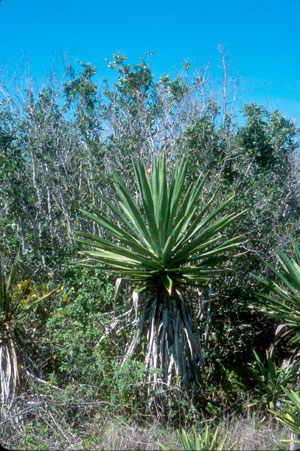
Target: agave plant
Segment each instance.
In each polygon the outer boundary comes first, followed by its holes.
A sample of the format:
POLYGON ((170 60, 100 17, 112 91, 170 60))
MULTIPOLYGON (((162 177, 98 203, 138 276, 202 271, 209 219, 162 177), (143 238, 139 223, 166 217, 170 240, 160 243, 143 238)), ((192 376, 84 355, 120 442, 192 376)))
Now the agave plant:
POLYGON ((272 357, 270 357, 268 350, 266 353, 266 363, 265 365, 254 350, 255 364, 249 364, 249 366, 244 372, 244 382, 239 383, 245 388, 253 391, 256 396, 247 407, 254 406, 258 407, 264 410, 272 408, 284 399, 285 395, 283 388, 287 387, 296 381, 300 363, 299 362, 291 368, 277 367, 272 357))
POLYGON ((108 206, 114 215, 117 222, 110 221, 98 210, 89 211, 81 210, 84 215, 101 226, 112 235, 113 240, 108 240, 88 233, 78 232, 78 241, 88 247, 80 253, 91 259, 102 263, 105 270, 117 272, 124 278, 130 280, 134 290, 133 298, 135 303, 137 332, 129 344, 125 358, 133 354, 139 344, 142 332, 146 335, 145 363, 150 385, 169 387, 173 375, 180 376, 186 391, 190 390, 194 382, 199 380, 199 368, 203 362, 203 354, 199 335, 198 326, 194 320, 192 307, 183 294, 192 287, 203 287, 214 273, 218 272, 216 265, 224 261, 228 250, 235 247, 240 240, 239 236, 222 242, 222 231, 241 215, 232 213, 219 217, 220 213, 228 206, 230 199, 211 211, 211 205, 216 196, 216 192, 209 201, 201 206, 201 195, 208 176, 199 179, 192 185, 185 187, 187 164, 184 160, 175 166, 172 174, 167 177, 165 157, 159 157, 148 171, 141 161, 132 162, 138 190, 132 195, 119 175, 114 175, 114 185, 118 201, 118 207, 99 192, 100 200, 108 206))
MULTIPOLYGON (((212 429, 208 426, 207 426, 202 434, 196 432, 195 427, 192 428, 192 437, 191 439, 185 430, 177 431, 177 434, 180 441, 181 446, 184 451, 211 451, 216 450, 221 451, 225 449, 229 451, 233 450, 237 443, 237 441, 230 445, 226 444, 226 449, 225 444, 227 439, 228 433, 227 433, 221 437, 219 435, 219 428, 212 429)), ((171 446, 167 446, 159 443, 160 448, 164 451, 172 451, 176 449, 171 446)))
POLYGON ((0 393, 2 406, 10 404, 13 400, 17 389, 21 381, 20 363, 26 366, 25 360, 30 360, 26 351, 26 344, 24 326, 24 320, 27 314, 30 313, 33 307, 52 294, 55 290, 47 293, 41 297, 28 301, 26 294, 31 283, 31 279, 27 280, 23 285, 19 294, 16 294, 14 286, 19 258, 18 254, 11 269, 8 279, 6 281, 0 269, 0 393))
POLYGON ((300 313, 300 248, 295 240, 291 240, 295 256, 294 260, 289 258, 279 249, 277 249, 278 260, 281 267, 281 272, 268 263, 266 264, 278 278, 279 283, 272 281, 267 281, 258 276, 252 274, 266 289, 266 293, 255 292, 260 301, 261 310, 270 316, 280 320, 281 324, 277 330, 277 334, 289 338, 290 342, 299 346, 300 342, 300 325, 299 321, 300 313))

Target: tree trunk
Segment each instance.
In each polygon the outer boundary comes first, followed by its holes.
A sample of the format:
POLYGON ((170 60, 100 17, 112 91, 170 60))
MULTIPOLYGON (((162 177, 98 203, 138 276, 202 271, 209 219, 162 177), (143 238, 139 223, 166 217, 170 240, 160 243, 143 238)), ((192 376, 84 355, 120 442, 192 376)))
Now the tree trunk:
POLYGON ((204 364, 204 356, 202 350, 199 330, 192 310, 181 295, 171 297, 164 291, 161 296, 135 295, 135 305, 137 321, 137 333, 129 344, 123 362, 136 351, 140 341, 141 335, 146 335, 145 380, 147 382, 149 398, 149 406, 160 397, 164 397, 175 385, 191 398, 201 380, 201 369, 204 364))

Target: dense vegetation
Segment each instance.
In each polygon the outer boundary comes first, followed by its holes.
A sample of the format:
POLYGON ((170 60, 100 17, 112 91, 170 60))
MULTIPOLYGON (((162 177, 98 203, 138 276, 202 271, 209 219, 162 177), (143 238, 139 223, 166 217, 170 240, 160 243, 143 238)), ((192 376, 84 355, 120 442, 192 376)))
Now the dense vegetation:
POLYGON ((109 417, 141 426, 153 422, 171 428, 198 426, 203 421, 217 423, 229 415, 284 418, 296 409, 298 363, 300 292, 299 212, 300 206, 299 163, 299 129, 277 111, 269 112, 262 106, 247 103, 238 115, 234 108, 235 90, 230 84, 225 59, 222 95, 208 82, 207 69, 193 73, 188 62, 183 65, 182 73, 173 79, 166 75, 156 81, 147 59, 131 67, 124 56, 114 55, 110 65, 115 81, 96 83, 96 67, 80 62, 78 71, 68 65, 61 81, 52 74, 39 90, 26 74, 7 84, 2 80, 0 110, 0 254, 1 258, 0 325, 1 426, 3 439, 8 446, 34 448, 91 448, 106 446, 98 437, 109 417), (294 399, 294 409, 287 404, 294 399))

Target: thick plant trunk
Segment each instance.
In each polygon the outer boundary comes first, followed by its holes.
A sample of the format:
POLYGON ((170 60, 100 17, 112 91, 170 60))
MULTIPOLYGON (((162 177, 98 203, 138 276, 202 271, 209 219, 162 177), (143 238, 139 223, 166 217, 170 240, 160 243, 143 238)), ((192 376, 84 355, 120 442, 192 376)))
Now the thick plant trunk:
POLYGON ((144 295, 136 296, 135 302, 137 325, 137 333, 129 344, 124 360, 134 353, 140 343, 141 335, 146 335, 145 362, 146 372, 145 378, 147 382, 148 392, 151 398, 165 395, 172 387, 176 386, 185 392, 190 398, 201 378, 201 368, 204 364, 204 359, 198 327, 192 311, 181 295, 171 297, 164 291, 161 296, 150 296, 144 295))
POLYGON ((0 389, 1 405, 6 407, 11 404, 13 400, 18 386, 20 382, 19 377, 19 365, 16 351, 16 347, 14 341, 10 336, 6 337, 2 336, 0 346, 0 389))

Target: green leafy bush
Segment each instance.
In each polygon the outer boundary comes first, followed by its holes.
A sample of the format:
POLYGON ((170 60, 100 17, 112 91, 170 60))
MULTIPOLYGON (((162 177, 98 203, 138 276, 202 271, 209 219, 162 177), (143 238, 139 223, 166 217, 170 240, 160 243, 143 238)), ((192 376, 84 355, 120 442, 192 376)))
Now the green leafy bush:
POLYGON ((104 314, 111 311, 113 307, 114 291, 111 277, 99 269, 95 271, 72 265, 67 265, 64 270, 63 284, 56 302, 53 306, 47 322, 47 332, 48 336, 45 340, 50 347, 57 369, 66 380, 71 380, 75 378, 82 383, 93 383, 98 379, 100 360, 98 354, 98 345, 108 320, 104 314))

